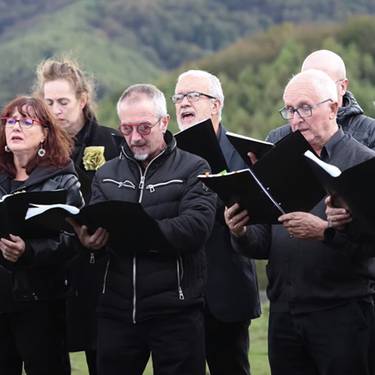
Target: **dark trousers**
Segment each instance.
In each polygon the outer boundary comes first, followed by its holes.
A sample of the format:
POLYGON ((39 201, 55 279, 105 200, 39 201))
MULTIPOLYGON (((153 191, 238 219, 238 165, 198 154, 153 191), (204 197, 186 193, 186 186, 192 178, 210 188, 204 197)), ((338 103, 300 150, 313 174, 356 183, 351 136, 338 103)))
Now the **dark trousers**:
POLYGON ((98 340, 97 344, 98 370, 99 375, 117 375, 121 374, 132 375, 142 375, 151 353, 154 367, 154 375, 205 375, 204 330, 203 315, 200 309, 173 314, 167 314, 134 324, 102 317, 98 318, 98 340))
POLYGON ((0 314, 0 374, 13 375, 21 375, 23 365, 27 375, 70 375, 70 365, 68 353, 65 346, 64 327, 60 324, 65 320, 59 316, 55 302, 51 303, 47 302, 31 302, 26 304, 25 308, 21 311, 0 314))
POLYGON ((217 320, 210 312, 205 311, 205 328, 206 350, 206 356, 207 362, 211 375, 250 375, 250 369, 248 357, 249 345, 249 332, 250 320, 239 322, 232 322, 228 323, 217 320))
POLYGON ((89 375, 97 375, 97 354, 96 350, 86 350, 85 352, 87 367, 88 367, 89 375))
POLYGON ((346 304, 324 310, 303 314, 291 314, 287 312, 271 312, 269 319, 269 358, 272 375, 373 375, 374 371, 375 345, 374 347, 375 330, 374 307, 372 303, 361 301, 353 301, 346 304))

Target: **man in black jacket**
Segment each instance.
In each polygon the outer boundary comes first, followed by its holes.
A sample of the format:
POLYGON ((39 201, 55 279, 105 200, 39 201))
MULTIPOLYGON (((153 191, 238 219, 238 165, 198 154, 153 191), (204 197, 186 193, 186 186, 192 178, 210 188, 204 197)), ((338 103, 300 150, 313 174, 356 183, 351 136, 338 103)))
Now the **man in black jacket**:
MULTIPOLYGON (((241 252, 254 258, 268 259, 267 274, 269 283, 267 291, 270 302, 269 337, 269 358, 272 375, 336 375, 349 374, 368 375, 374 373, 374 359, 375 319, 373 297, 375 291, 373 283, 375 260, 360 251, 360 247, 341 236, 329 236, 328 223, 326 219, 324 199, 309 212, 291 212, 279 217, 280 225, 250 225, 246 227, 251 212, 240 211, 237 203, 225 211, 225 220, 233 234, 234 246, 241 252)), ((323 71, 310 69, 296 75, 287 85, 284 92, 285 107, 281 111, 283 118, 289 120, 292 131, 299 130, 322 160, 337 166, 343 170, 375 156, 375 152, 359 143, 339 129, 336 120, 338 106, 336 85, 323 71)))
MULTIPOLYGON (((205 316, 206 344, 206 353, 207 361, 211 375, 250 375, 250 368, 248 358, 250 321, 260 315, 260 306, 256 273, 254 261, 235 254, 232 248, 229 231, 224 222, 223 212, 224 208, 223 202, 219 202, 214 227, 206 247, 208 266, 208 280, 205 298, 206 303, 205 316)), ((194 125, 208 118, 211 120, 227 165, 231 171, 247 168, 246 164, 234 148, 226 136, 226 130, 221 123, 221 114, 224 102, 224 96, 220 81, 216 76, 204 71, 191 70, 181 74, 178 78, 173 101, 176 107, 176 117, 181 130, 194 125)))
MULTIPOLYGON (((203 288, 206 276, 204 245, 210 234, 214 220, 216 197, 197 180, 197 175, 208 171, 209 167, 203 159, 178 149, 174 137, 167 130, 169 119, 164 95, 153 85, 140 84, 129 87, 119 99, 117 109, 120 120, 120 130, 126 141, 120 158, 111 160, 97 171, 92 186, 92 203, 107 200, 121 200, 140 203, 148 214, 156 220, 169 245, 162 247, 142 248, 140 238, 139 243, 128 242, 124 226, 124 240, 122 248, 108 247, 110 257, 106 270, 98 312, 98 374, 107 375, 125 373, 129 375, 141 375, 152 352, 154 374, 177 375, 205 375, 203 313, 203 288)), ((82 226, 77 232, 83 245, 92 249, 99 249, 108 243, 108 233, 100 227, 92 236, 88 234, 86 228, 82 226)), ((150 235, 145 228, 144 236, 150 235)))
MULTIPOLYGON (((306 57, 302 65, 301 71, 305 71, 309 69, 316 69, 321 70, 328 74, 335 83, 337 89, 339 109, 337 115, 337 122, 345 133, 352 135, 356 140, 370 148, 375 150, 375 120, 365 115, 353 95, 348 89, 349 81, 346 75, 346 68, 344 62, 340 56, 333 52, 328 50, 317 50, 306 57)), ((272 143, 290 133, 290 126, 288 124, 271 131, 266 139, 272 143)))

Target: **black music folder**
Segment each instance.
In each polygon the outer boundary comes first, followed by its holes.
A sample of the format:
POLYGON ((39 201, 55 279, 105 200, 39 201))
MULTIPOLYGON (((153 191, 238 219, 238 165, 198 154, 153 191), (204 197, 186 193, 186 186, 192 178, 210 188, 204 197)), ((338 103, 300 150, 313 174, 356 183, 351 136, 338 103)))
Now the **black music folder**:
POLYGON ((67 194, 66 190, 57 190, 53 191, 34 191, 30 192, 22 191, 3 196, 0 202, 0 237, 6 237, 10 234, 17 235, 24 239, 29 238, 35 238, 44 237, 46 233, 31 225, 25 220, 25 216, 28 209, 32 204, 50 204, 65 203, 67 194))
POLYGON ((260 223, 278 224, 277 218, 283 213, 297 211, 309 211, 324 197, 325 193, 316 177, 309 167, 303 152, 308 150, 312 151, 311 147, 302 135, 297 131, 286 136, 280 141, 251 168, 225 174, 207 175, 200 175, 199 179, 215 192, 229 206, 236 202, 243 208, 248 210, 252 224, 260 223))
POLYGON ((269 142, 264 141, 242 135, 231 132, 226 132, 226 136, 227 136, 229 140, 245 162, 247 164, 252 167, 252 164, 248 156, 249 151, 250 152, 254 153, 258 160, 260 159, 268 152, 274 147, 274 144, 269 142))
POLYGON ((206 160, 210 165, 212 173, 218 173, 228 169, 225 159, 218 142, 217 136, 214 130, 211 119, 207 119, 207 120, 192 126, 179 132, 174 135, 177 142, 177 146, 183 150, 190 152, 199 156, 206 160))
POLYGON ((26 218, 39 227, 51 230, 64 230, 72 232, 72 229, 65 219, 69 217, 72 218, 82 225, 86 225, 92 234, 99 227, 105 228, 110 233, 110 242, 114 248, 119 249, 124 248, 142 250, 150 250, 168 247, 168 242, 162 233, 157 222, 147 214, 141 204, 127 201, 112 201, 108 200, 85 206, 80 210, 73 206, 65 205, 38 205, 29 209, 26 218))
POLYGON ((375 180, 373 176, 375 169, 375 158, 372 158, 347 169, 342 171, 337 167, 331 164, 324 162, 312 153, 306 152, 305 155, 309 165, 324 189, 332 198, 332 203, 338 207, 343 207, 348 209, 351 213, 357 229, 361 232, 375 236, 375 201, 374 197, 375 185, 375 180))

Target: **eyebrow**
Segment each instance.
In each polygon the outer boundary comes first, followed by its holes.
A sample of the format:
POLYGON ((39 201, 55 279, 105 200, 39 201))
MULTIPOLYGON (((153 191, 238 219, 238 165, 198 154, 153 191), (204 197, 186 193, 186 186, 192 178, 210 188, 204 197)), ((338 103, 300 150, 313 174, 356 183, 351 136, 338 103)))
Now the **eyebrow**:
POLYGON ((305 105, 310 105, 308 106, 312 105, 306 102, 307 101, 303 101, 299 103, 295 106, 290 105, 286 105, 287 109, 289 107, 297 108, 305 105))

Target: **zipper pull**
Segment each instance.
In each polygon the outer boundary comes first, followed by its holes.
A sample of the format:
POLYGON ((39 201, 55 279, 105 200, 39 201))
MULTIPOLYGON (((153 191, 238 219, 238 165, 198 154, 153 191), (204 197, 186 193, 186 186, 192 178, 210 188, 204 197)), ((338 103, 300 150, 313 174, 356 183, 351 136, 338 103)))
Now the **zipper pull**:
POLYGON ((90 258, 89 263, 91 264, 95 264, 95 255, 92 251, 90 254, 90 258))
POLYGON ((143 190, 144 186, 145 176, 143 175, 142 174, 139 185, 139 189, 143 190))
POLYGON ((179 285, 178 290, 179 294, 179 298, 180 300, 184 300, 184 295, 181 287, 179 285))

